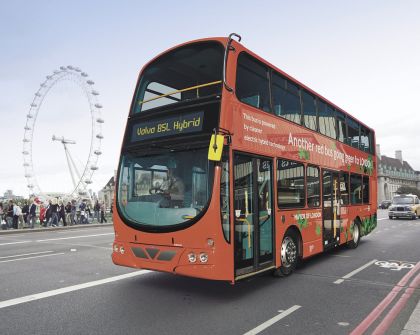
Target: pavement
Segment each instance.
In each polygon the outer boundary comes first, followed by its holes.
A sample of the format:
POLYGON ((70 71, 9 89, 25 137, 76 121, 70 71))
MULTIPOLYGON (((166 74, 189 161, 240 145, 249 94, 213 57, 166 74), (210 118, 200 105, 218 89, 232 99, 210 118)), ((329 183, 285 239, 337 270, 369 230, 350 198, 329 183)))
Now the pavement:
POLYGON ((36 227, 32 229, 28 228, 18 229, 0 230, 0 235, 16 234, 27 233, 35 232, 56 231, 68 230, 77 229, 82 229, 94 227, 101 227, 112 226, 113 224, 112 222, 108 222, 106 223, 93 223, 77 225, 68 226, 46 227, 36 227))
POLYGON ((419 335, 420 333, 420 302, 419 302, 411 315, 402 332, 401 331, 401 335, 419 335))

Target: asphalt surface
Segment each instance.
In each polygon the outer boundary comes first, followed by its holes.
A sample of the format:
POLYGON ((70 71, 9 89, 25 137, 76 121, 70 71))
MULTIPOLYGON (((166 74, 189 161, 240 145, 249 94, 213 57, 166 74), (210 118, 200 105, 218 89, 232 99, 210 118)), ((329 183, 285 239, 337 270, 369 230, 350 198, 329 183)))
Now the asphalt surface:
POLYGON ((368 237, 364 237, 356 250, 341 248, 312 258, 303 262, 292 276, 278 279, 266 274, 232 285, 222 282, 216 282, 119 267, 113 265, 110 257, 113 239, 113 226, 0 235, 0 334, 231 334, 350 334, 355 328, 357 334, 362 334, 360 323, 369 324, 364 334, 371 334, 383 322, 391 321, 385 334, 400 334, 420 298, 420 289, 406 289, 415 286, 415 278, 420 278, 420 270, 414 268, 420 260, 420 220, 388 220, 386 211, 380 211, 377 229, 368 237), (409 293, 411 294, 393 321, 390 316, 409 293), (372 312, 377 311, 377 318, 372 312))

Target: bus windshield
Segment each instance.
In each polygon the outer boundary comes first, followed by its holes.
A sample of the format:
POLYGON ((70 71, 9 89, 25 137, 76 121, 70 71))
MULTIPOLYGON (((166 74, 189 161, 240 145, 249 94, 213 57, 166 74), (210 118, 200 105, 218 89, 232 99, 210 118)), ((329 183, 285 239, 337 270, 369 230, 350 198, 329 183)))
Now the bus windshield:
POLYGON ((213 176, 213 171, 207 158, 207 149, 191 149, 187 151, 169 152, 161 154, 140 157, 133 154, 126 154, 122 157, 118 187, 118 204, 121 214, 133 224, 157 230, 163 226, 172 228, 193 219, 205 209, 210 198, 213 176))
POLYGON ((221 82, 223 66, 223 47, 219 42, 208 42, 194 43, 173 50, 160 57, 146 67, 141 76, 135 97, 133 108, 133 113, 137 113, 159 107, 184 101, 188 101, 210 96, 221 94, 221 82))

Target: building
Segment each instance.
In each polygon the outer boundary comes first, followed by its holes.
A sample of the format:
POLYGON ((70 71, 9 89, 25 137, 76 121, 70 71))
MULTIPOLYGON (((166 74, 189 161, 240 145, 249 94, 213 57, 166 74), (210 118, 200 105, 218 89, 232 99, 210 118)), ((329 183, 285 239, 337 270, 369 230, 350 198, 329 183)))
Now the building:
POLYGON ((106 208, 106 212, 110 210, 114 200, 115 179, 113 175, 106 184, 98 193, 98 199, 100 203, 104 203, 106 208))
POLYGON ((420 189, 420 171, 415 171, 402 157, 402 151, 398 149, 395 153, 395 158, 388 157, 380 154, 380 146, 378 144, 376 152, 378 159, 378 201, 379 203, 385 200, 392 200, 392 199, 399 187, 404 186, 420 189))

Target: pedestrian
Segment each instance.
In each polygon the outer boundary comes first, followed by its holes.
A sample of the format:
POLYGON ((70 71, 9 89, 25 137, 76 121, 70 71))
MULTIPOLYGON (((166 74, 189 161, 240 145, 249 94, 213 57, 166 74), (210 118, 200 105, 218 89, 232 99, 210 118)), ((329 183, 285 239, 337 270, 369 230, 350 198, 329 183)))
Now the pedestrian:
POLYGON ((87 222, 86 215, 86 201, 84 200, 80 203, 79 207, 80 213, 80 224, 86 224, 87 222))
POLYGON ((25 201, 23 206, 22 208, 23 220, 26 226, 28 226, 29 209, 29 205, 28 202, 25 201))
POLYGON ((14 229, 24 228, 24 224, 23 219, 22 209, 20 206, 20 204, 14 204, 13 207, 13 225, 14 229))
POLYGON ((45 227, 46 208, 45 208, 44 204, 41 204, 40 206, 39 215, 40 225, 45 227))
POLYGON ((100 205, 98 200, 97 199, 94 205, 94 220, 96 217, 98 224, 100 221, 99 215, 101 210, 101 205, 100 205))
POLYGON ((49 227, 51 222, 51 211, 52 201, 50 200, 49 199, 48 204, 46 208, 45 215, 45 227, 49 227))
POLYGON ((74 224, 73 223, 71 219, 71 209, 72 207, 71 202, 67 202, 66 206, 64 207, 66 219, 66 222, 70 225, 74 224))
POLYGON ((7 213, 6 217, 7 227, 8 229, 12 229, 14 228, 13 225, 13 202, 11 199, 9 202, 9 205, 7 209, 7 213))
POLYGON ((53 227, 57 227, 58 225, 58 214, 59 206, 57 202, 57 199, 53 198, 50 205, 51 213, 51 217, 50 222, 48 225, 53 227))
POLYGON ((61 219, 63 222, 63 226, 67 226, 65 211, 65 207, 62 201, 61 200, 58 209, 58 226, 61 219))
POLYGON ((70 219, 71 225, 78 223, 76 221, 76 214, 77 210, 76 201, 74 198, 71 202, 71 208, 70 217, 71 217, 70 219))
POLYGON ((3 204, 4 203, 0 202, 0 222, 1 228, 2 230, 6 230, 7 228, 7 224, 5 220, 4 219, 4 213, 3 204))
POLYGON ((28 224, 31 229, 33 229, 35 225, 36 221, 36 214, 37 206, 34 200, 29 208, 28 223, 28 224))
POLYGON ((107 221, 105 217, 105 213, 106 209, 105 204, 103 201, 100 207, 101 223, 105 223, 104 222, 106 223, 107 221))

